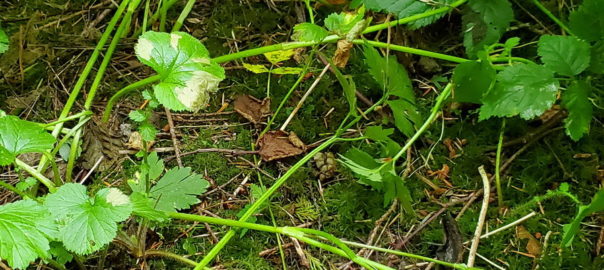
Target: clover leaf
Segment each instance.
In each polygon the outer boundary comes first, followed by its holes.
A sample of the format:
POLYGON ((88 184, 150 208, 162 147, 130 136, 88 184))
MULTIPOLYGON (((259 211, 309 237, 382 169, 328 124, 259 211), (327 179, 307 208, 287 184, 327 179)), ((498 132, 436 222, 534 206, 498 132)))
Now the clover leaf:
POLYGON ((217 91, 219 82, 225 78, 224 69, 216 63, 212 61, 206 48, 199 40, 184 32, 164 33, 150 31, 141 35, 135 47, 136 55, 140 61, 154 69, 161 77, 160 82, 154 86, 154 94, 161 104, 170 109, 177 111, 196 111, 204 107, 208 101, 210 93, 217 91))

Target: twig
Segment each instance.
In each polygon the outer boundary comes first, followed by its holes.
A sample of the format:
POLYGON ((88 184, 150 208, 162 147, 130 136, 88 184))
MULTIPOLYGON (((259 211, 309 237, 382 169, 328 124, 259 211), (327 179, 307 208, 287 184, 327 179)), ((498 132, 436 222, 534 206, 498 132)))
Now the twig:
MULTIPOLYGON (((488 238, 490 236, 510 228, 519 224, 531 218, 537 214, 536 212, 531 212, 531 213, 513 222, 503 226, 499 228, 489 232, 485 234, 480 236, 480 239, 488 238)), ((469 241, 467 241, 463 243, 468 245, 469 241)))
POLYGON ((304 102, 312 92, 317 85, 328 70, 330 66, 329 64, 325 66, 325 67, 320 74, 306 92, 300 100, 292 112, 284 123, 280 129, 280 130, 284 131, 287 126, 292 119, 302 106, 304 102))
POLYGON ((176 136, 173 119, 172 120, 172 115, 169 109, 165 107, 165 111, 169 126, 170 130, 169 130, 171 135, 174 148, 175 155, 177 162, 178 166, 182 168, 183 166, 180 153, 180 150, 178 146, 178 140, 176 136))
POLYGON ((484 193, 483 197, 483 201, 479 217, 471 247, 468 259, 468 264, 467 262, 468 267, 473 267, 474 265, 476 255, 478 246, 485 221, 486 216, 488 208, 490 193, 490 182, 488 177, 484 169, 484 166, 480 166, 478 169, 482 179, 484 193))
POLYGON ((82 179, 79 184, 83 184, 87 179, 96 169, 99 166, 102 161, 104 157, 104 155, 103 155, 99 157, 99 158, 90 170, 82 179))

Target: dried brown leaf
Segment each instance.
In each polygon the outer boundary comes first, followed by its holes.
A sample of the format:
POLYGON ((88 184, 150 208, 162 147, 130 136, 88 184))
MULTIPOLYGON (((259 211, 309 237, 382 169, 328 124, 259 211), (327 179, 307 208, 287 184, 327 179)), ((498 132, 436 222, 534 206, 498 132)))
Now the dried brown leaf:
POLYGON ((303 143, 293 132, 289 134, 283 131, 270 131, 265 134, 259 139, 257 143, 259 147, 259 153, 264 161, 270 161, 284 158, 294 156, 301 154, 305 151, 305 146, 303 143))
POLYGON ((253 123, 258 123, 266 116, 270 114, 270 99, 267 98, 263 100, 260 100, 252 96, 248 95, 242 95, 237 98, 234 103, 234 107, 235 111, 248 120, 253 123))
POLYGON ((344 68, 347 64, 348 61, 350 57, 350 50, 352 49, 353 45, 350 41, 344 40, 339 40, 337 43, 337 49, 332 59, 335 65, 340 68, 344 68))
POLYGON ((542 250, 540 242, 524 227, 520 225, 516 227, 516 234, 519 239, 527 239, 528 241, 526 247, 527 252, 532 255, 536 257, 540 255, 542 250))

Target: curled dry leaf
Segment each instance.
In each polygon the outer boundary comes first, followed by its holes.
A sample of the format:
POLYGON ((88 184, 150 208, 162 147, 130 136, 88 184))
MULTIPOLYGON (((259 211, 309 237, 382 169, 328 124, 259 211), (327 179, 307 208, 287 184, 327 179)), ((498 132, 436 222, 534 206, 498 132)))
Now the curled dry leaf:
POLYGON ((540 242, 524 227, 522 226, 517 226, 516 229, 516 234, 519 239, 527 239, 528 241, 526 247, 527 252, 535 257, 541 256, 540 255, 542 250, 540 242))
POLYGON ((350 50, 351 50, 353 46, 352 42, 345 40, 339 40, 337 43, 337 49, 333 58, 333 61, 336 66, 340 68, 344 68, 346 65, 350 57, 350 50))
POLYGON ((257 145, 259 146, 259 153, 264 161, 270 161, 284 158, 294 156, 301 154, 305 151, 306 147, 302 141, 298 138, 294 132, 289 133, 279 130, 277 131, 270 131, 268 132, 258 139, 257 145))
POLYGON ((248 95, 244 95, 237 97, 234 103, 234 107, 235 111, 245 118, 251 122, 255 124, 259 123, 264 117, 270 114, 270 98, 265 98, 264 100, 260 100, 252 96, 248 95))

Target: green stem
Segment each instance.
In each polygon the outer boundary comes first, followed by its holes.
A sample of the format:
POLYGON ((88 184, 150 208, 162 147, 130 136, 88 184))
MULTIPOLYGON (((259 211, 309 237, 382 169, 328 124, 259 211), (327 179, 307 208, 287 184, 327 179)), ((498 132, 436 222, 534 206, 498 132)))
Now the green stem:
POLYGON ((313 24, 315 23, 314 14, 313 10, 310 4, 310 0, 304 0, 306 8, 309 13, 310 22, 313 24))
MULTIPOLYGON (((379 269, 386 269, 391 270, 393 269, 375 262, 369 262, 369 260, 357 256, 353 252, 351 257, 348 252, 343 250, 309 238, 301 228, 293 227, 276 227, 234 220, 187 214, 171 212, 166 214, 171 218, 183 220, 194 221, 202 223, 207 223, 232 227, 242 228, 265 232, 282 234, 291 237, 295 238, 301 241, 350 259, 356 263, 369 269, 372 267, 376 267, 379 269)), ((337 239, 331 235, 321 232, 321 236, 325 236, 330 239, 337 239)), ((205 266, 200 263, 194 269, 203 269, 205 266)), ((337 241, 341 242, 338 238, 337 241)))
POLYGON ((343 243, 351 246, 363 248, 388 253, 420 260, 430 262, 449 267, 456 269, 461 269, 465 270, 468 269, 472 269, 463 264, 458 264, 437 260, 432 258, 414 254, 413 253, 409 253, 383 248, 378 247, 350 241, 342 240, 343 243))
POLYGON ((461 63, 471 61, 468 59, 462 58, 434 52, 404 46, 388 44, 388 43, 367 40, 357 39, 352 41, 352 43, 362 45, 366 44, 375 47, 383 48, 403 52, 423 56, 444 60, 457 63, 461 63))
POLYGON ((453 85, 452 83, 449 83, 438 97, 435 104, 432 108, 430 116, 428 118, 418 130, 407 142, 401 149, 390 161, 383 164, 379 169, 383 169, 387 164, 391 163, 395 163, 413 144, 427 129, 436 118, 440 111, 441 107, 444 102, 448 97, 452 91, 453 85))
POLYGON ((374 32, 398 25, 406 24, 414 21, 435 15, 442 13, 445 13, 467 2, 469 0, 459 0, 444 7, 432 10, 419 14, 384 23, 367 27, 363 32, 363 34, 374 32))
POLYGON ((184 22, 184 21, 191 11, 195 2, 195 0, 188 0, 186 4, 178 18, 173 27, 171 32, 177 32, 182 26, 184 22))
POLYGON ((170 258, 188 265, 194 267, 198 264, 194 261, 174 253, 158 250, 146 250, 145 253, 145 257, 152 257, 156 256, 170 258))
POLYGON ((503 207, 503 202, 504 200, 502 192, 500 177, 501 154, 503 145, 503 140, 506 122, 504 117, 502 121, 497 148, 496 155, 495 173, 496 185, 498 199, 498 203, 499 207, 503 207))
POLYGON ((519 57, 491 57, 489 60, 492 62, 506 62, 513 61, 530 64, 534 63, 534 62, 528 59, 519 57))
POLYGON ((45 129, 59 124, 73 120, 78 119, 82 117, 92 115, 92 112, 87 110, 83 111, 74 115, 61 119, 59 119, 53 122, 47 123, 42 125, 45 129))
POLYGON ((29 165, 18 159, 15 159, 15 165, 23 169, 46 186, 51 193, 55 191, 56 191, 56 187, 52 182, 52 181, 47 178, 29 165))
MULTIPOLYGON (((114 52, 124 32, 129 26, 133 13, 140 3, 141 0, 132 0, 128 6, 127 12, 123 18, 108 48, 91 86, 87 97, 85 101, 84 108, 89 111, 95 98, 96 93, 114 52)), ((72 175, 75 164, 76 158, 77 160, 78 148, 82 133, 79 129, 74 136, 65 174, 65 178, 67 182, 72 182, 72 175)))
MULTIPOLYGON (((159 9, 154 12, 154 13, 150 18, 148 21, 148 25, 153 25, 160 17, 160 13, 161 9, 159 9)), ((131 38, 135 38, 137 37, 143 32, 143 28, 139 29, 131 36, 131 38)), ((175 3, 179 1, 180 0, 169 0, 167 3, 168 9, 172 7, 175 3)))
POLYGON ((160 28, 159 26, 160 32, 166 32, 167 13, 167 12, 169 8, 166 4, 167 0, 164 0, 160 2, 161 4, 160 9, 159 7, 160 13, 160 28))
POLYGON ((105 108, 102 119, 103 122, 107 122, 111 114, 112 109, 120 98, 125 95, 139 88, 156 82, 161 79, 161 75, 156 75, 137 81, 123 88, 114 94, 109 100, 105 108))
POLYGON ((543 6, 539 0, 532 0, 533 4, 536 6, 547 16, 559 26, 570 35, 575 36, 575 34, 571 31, 569 27, 567 26, 559 19, 554 15, 544 6, 543 6))
POLYGON ((29 196, 25 193, 19 190, 15 187, 1 180, 0 181, 0 187, 3 187, 8 190, 18 195, 22 198, 28 198, 29 196))
MULTIPOLYGON (((121 17, 122 13, 126 8, 130 0, 123 0, 112 18, 109 23, 105 31, 101 37, 88 61, 69 96, 69 97, 59 117, 59 119, 67 117, 87 79, 87 78, 100 54, 101 51, 105 45, 117 23, 121 17)), ((60 132, 63 125, 59 123, 55 128, 52 133, 56 138, 60 132)))

